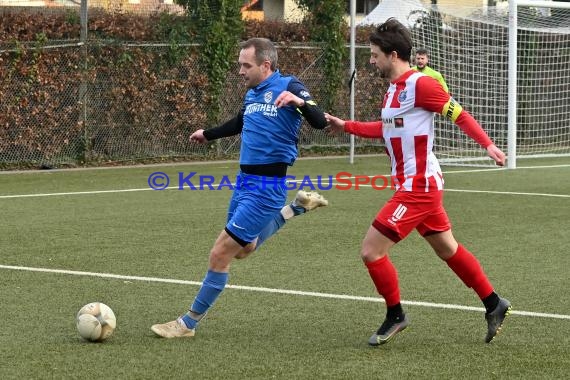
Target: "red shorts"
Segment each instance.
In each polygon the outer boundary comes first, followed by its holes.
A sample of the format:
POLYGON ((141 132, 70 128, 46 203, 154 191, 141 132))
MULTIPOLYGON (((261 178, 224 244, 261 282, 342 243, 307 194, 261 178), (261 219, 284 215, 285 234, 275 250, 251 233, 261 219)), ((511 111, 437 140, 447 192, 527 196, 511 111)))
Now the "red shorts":
POLYGON ((423 236, 446 231, 450 229, 451 225, 448 217, 443 205, 443 191, 427 192, 419 192, 397 191, 387 203, 382 208, 377 215, 372 225, 381 233, 394 242, 398 242, 403 239, 415 228, 423 236))

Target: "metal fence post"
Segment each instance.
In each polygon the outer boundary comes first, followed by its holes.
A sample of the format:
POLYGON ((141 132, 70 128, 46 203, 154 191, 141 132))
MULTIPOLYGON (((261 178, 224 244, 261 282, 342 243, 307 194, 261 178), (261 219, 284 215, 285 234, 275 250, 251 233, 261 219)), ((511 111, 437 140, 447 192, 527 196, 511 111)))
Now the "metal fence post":
POLYGON ((78 67, 82 67, 83 73, 79 90, 79 98, 82 109, 82 113, 81 111, 84 133, 83 156, 85 161, 87 161, 90 155, 90 148, 88 128, 87 111, 87 94, 88 88, 85 77, 85 74, 88 68, 88 47, 87 43, 88 33, 88 0, 81 0, 80 15, 80 38, 81 48, 83 52, 83 65, 78 65, 78 67))

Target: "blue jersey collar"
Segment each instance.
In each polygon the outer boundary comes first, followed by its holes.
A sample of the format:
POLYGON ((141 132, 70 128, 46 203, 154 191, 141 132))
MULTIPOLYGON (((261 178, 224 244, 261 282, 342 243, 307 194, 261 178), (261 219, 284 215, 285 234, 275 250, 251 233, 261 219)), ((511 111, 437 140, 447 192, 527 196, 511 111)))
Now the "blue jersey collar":
POLYGON ((256 91, 260 91, 271 84, 276 78, 280 76, 280 71, 277 69, 275 72, 263 81, 252 90, 256 91))

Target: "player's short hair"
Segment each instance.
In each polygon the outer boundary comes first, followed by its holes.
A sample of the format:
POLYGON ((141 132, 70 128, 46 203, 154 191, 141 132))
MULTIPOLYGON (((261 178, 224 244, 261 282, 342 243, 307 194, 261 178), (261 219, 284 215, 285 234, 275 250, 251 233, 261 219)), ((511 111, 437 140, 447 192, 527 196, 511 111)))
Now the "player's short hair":
POLYGON ((255 55, 257 64, 260 65, 267 59, 271 64, 271 70, 275 71, 277 67, 278 56, 277 51, 272 41, 268 39, 264 38, 251 38, 246 41, 240 43, 240 49, 247 49, 254 46, 255 51, 255 55))
POLYGON ((418 55, 422 55, 429 56, 429 51, 425 48, 419 48, 416 50, 416 54, 418 55))
POLYGON ((370 43, 379 47, 384 54, 388 54, 394 51, 397 52, 399 58, 409 62, 412 48, 412 41, 410 32, 404 25, 394 18, 390 18, 386 21, 377 27, 375 31, 370 35, 369 39, 370 43))

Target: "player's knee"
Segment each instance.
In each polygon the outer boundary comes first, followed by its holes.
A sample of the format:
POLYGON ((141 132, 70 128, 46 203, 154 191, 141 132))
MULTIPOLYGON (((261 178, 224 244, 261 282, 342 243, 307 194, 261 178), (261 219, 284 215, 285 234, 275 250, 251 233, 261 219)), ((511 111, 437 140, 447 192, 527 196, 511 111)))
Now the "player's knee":
POLYGON ((376 247, 375 247, 364 245, 361 250, 360 254, 361 258, 364 262, 372 262, 377 260, 381 258, 387 254, 389 252, 384 252, 376 247))
POLYGON ((447 231, 435 234, 424 235, 424 237, 428 242, 434 251, 441 259, 446 260, 452 257, 457 251, 458 247, 458 243, 455 239, 450 231, 447 231))
POLYGON ((215 247, 210 251, 209 262, 209 269, 216 271, 223 271, 228 269, 230 264, 233 257, 226 252, 222 249, 218 249, 215 247))

